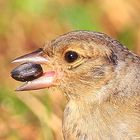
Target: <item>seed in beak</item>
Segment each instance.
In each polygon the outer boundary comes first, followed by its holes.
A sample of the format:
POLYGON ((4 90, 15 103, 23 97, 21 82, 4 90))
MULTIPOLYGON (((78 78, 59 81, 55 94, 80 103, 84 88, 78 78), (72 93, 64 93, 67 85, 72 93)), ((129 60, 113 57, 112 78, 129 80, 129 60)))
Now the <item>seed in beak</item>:
POLYGON ((25 63, 20 65, 13 70, 12 69, 11 76, 12 78, 18 81, 24 82, 27 81, 31 81, 40 77, 43 75, 43 71, 41 65, 39 64, 37 64, 29 62, 27 63, 25 63))

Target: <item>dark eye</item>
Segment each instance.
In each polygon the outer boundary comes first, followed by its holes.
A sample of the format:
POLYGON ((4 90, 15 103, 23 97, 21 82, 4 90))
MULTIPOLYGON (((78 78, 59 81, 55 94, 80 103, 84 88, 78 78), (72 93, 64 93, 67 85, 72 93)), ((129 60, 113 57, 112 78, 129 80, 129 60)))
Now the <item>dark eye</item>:
POLYGON ((69 63, 71 63, 77 60, 79 56, 77 53, 78 52, 71 51, 69 51, 65 53, 65 60, 69 63))

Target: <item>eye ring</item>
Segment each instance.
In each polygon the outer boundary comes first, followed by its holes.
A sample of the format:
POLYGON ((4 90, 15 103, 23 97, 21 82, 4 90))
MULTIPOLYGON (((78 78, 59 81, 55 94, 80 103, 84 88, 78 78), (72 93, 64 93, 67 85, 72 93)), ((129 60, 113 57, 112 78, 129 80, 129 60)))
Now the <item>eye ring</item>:
POLYGON ((64 59, 65 57, 65 59, 68 63, 72 63, 78 59, 79 58, 79 54, 77 52, 73 51, 67 51, 65 54, 64 59))

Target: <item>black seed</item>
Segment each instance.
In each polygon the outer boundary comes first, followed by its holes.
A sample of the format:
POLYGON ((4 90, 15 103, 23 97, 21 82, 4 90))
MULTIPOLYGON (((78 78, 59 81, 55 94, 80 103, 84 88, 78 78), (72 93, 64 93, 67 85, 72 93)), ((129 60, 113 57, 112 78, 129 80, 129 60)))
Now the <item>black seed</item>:
POLYGON ((11 72, 11 77, 16 80, 19 81, 23 82, 27 81, 31 81, 40 77, 43 73, 43 71, 41 65, 33 63, 26 63, 22 64, 17 67, 13 70, 11 72))

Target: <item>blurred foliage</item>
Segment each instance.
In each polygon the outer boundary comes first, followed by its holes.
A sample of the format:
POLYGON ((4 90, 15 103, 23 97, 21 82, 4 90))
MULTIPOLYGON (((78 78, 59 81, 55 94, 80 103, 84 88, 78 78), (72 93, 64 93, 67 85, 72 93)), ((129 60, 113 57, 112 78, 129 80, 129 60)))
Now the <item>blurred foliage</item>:
POLYGON ((61 139, 61 126, 62 114, 65 103, 63 96, 55 88, 51 91, 46 90, 18 93, 13 90, 18 86, 18 82, 13 81, 10 77, 10 71, 15 66, 9 63, 16 57, 42 46, 45 42, 55 38, 59 35, 74 30, 91 30, 103 32, 117 39, 132 50, 139 54, 140 54, 140 20, 139 16, 140 12, 140 7, 139 0, 127 0, 129 1, 121 0, 66 0, 26 0, 22 1, 18 0, 0 0, 0 66, 1 70, 0 77, 0 109, 1 113, 0 120, 0 140, 48 140, 54 139, 59 140, 61 139), (47 94, 51 92, 55 94, 47 94))
POLYGON ((14 91, 11 95, 10 92, 6 87, 0 87, 0 102, 2 106, 3 104, 3 107, 8 109, 12 110, 12 113, 22 114, 22 115, 28 112, 29 111, 28 108, 26 108, 25 104, 24 104, 17 98, 16 97, 14 94, 14 91))
MULTIPOLYGON (((73 30, 81 30, 79 29, 84 30, 101 30, 101 26, 98 20, 94 20, 94 24, 92 21, 92 17, 91 18, 90 14, 88 10, 88 7, 86 7, 86 9, 84 5, 79 5, 77 4, 73 6, 69 6, 65 8, 63 8, 61 9, 60 14, 62 21, 65 22, 64 20, 65 20, 72 26, 73 30)), ((97 14, 93 13, 95 14, 91 15, 95 18, 99 15, 99 13, 95 13, 97 14)))
POLYGON ((47 1, 43 0, 26 0, 22 1, 16 0, 12 0, 10 4, 11 7, 11 11, 18 12, 18 11, 20 12, 24 12, 28 14, 32 14, 34 15, 38 14, 36 15, 41 15, 41 14, 45 9, 45 8, 47 5, 47 1))

